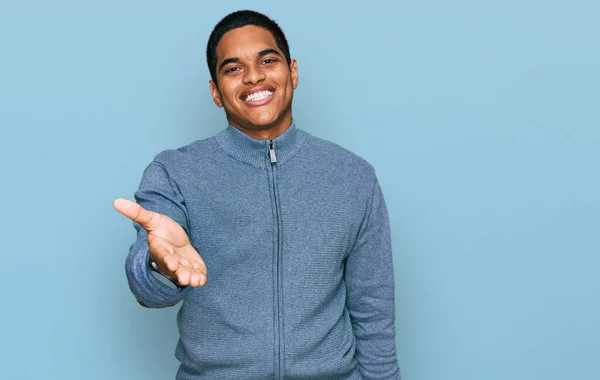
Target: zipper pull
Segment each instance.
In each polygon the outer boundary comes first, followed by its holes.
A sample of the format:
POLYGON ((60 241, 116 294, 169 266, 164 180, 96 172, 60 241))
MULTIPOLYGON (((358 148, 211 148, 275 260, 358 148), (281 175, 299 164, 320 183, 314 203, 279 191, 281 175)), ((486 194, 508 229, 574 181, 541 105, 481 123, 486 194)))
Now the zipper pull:
POLYGON ((274 146, 274 144, 272 140, 270 143, 269 153, 270 157, 270 162, 273 163, 277 162, 274 146))

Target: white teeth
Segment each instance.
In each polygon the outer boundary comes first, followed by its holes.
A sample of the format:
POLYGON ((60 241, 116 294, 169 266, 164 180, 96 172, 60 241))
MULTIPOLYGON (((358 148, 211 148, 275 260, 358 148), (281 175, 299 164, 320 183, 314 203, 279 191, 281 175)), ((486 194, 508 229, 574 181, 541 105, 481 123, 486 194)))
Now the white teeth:
POLYGON ((266 98, 272 95, 273 93, 272 91, 266 90, 264 91, 260 91, 249 95, 244 99, 247 101, 258 101, 266 98))

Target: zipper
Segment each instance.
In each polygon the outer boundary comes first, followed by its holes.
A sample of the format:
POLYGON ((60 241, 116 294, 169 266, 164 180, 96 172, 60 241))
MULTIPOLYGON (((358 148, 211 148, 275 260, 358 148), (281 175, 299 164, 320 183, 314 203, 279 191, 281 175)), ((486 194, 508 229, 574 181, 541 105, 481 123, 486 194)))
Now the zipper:
POLYGON ((271 164, 276 163, 277 161, 275 152, 274 145, 273 141, 270 141, 269 151, 269 155, 271 164))
POLYGON ((270 140, 269 147, 269 155, 271 180, 273 196, 274 209, 276 228, 275 256, 274 301, 275 345, 275 365, 276 379, 283 379, 284 375, 284 342, 282 338, 283 320, 283 301, 281 277, 282 273, 281 246, 282 241, 281 234, 281 225, 278 193, 276 181, 277 164, 277 159, 275 149, 274 142, 270 140))

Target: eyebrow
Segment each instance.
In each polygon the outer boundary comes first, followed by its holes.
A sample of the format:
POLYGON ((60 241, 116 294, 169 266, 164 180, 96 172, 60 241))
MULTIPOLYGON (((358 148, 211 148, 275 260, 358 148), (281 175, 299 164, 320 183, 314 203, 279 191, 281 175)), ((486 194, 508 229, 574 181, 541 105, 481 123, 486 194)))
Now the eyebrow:
MULTIPOLYGON (((268 48, 263 50, 258 53, 257 54, 258 59, 259 58, 269 54, 275 54, 281 57, 281 54, 276 50, 272 48, 268 48)), ((219 70, 220 70, 226 65, 231 63, 235 63, 240 61, 240 58, 236 57, 231 57, 223 60, 219 66, 219 70)))

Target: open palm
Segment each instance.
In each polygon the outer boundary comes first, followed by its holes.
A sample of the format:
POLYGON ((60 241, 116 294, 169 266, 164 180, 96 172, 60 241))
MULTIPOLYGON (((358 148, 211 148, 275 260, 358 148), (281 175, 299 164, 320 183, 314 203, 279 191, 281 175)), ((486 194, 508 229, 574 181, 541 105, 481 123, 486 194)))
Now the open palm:
POLYGON ((119 198, 114 201, 114 208, 123 215, 140 224, 148 233, 148 244, 150 257, 158 266, 161 273, 172 280, 176 280, 180 285, 196 287, 203 286, 207 280, 207 274, 206 265, 195 248, 191 244, 186 232, 177 222, 165 215, 147 210, 136 203, 125 199, 119 198))

